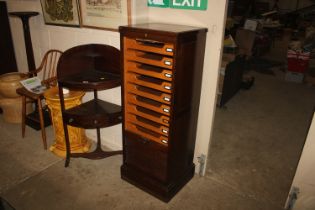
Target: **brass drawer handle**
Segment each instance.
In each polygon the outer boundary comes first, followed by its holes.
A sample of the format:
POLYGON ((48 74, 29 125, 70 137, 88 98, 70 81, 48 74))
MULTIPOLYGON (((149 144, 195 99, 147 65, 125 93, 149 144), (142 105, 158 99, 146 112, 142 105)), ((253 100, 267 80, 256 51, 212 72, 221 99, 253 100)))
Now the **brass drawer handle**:
POLYGON ((166 52, 173 52, 173 49, 171 48, 166 48, 166 52))
POLYGON ((166 73, 163 75, 168 78, 171 78, 172 76, 172 74, 166 73))
POLYGON ((171 61, 164 61, 164 64, 170 66, 171 65, 171 61))
POLYGON ((169 121, 165 119, 163 119, 163 122, 167 124, 169 124, 169 121))
POLYGON ((165 85, 167 86, 164 86, 165 89, 170 90, 171 90, 171 86, 165 85))
POLYGON ((166 140, 161 140, 162 143, 167 144, 169 142, 166 140))
POLYGON ((162 132, 166 134, 168 134, 168 130, 164 129, 162 129, 162 132))
POLYGON ((170 102, 170 98, 168 97, 164 97, 163 100, 169 102, 170 102))
POLYGON ((170 111, 169 109, 163 108, 163 111, 167 113, 171 112, 170 111))

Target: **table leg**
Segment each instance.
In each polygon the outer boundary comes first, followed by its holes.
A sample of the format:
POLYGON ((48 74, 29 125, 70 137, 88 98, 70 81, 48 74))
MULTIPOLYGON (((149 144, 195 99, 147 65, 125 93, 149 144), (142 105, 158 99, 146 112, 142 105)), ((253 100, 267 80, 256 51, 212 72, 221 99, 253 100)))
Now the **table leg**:
POLYGON ((25 135, 25 128, 26 124, 25 126, 26 111, 26 97, 24 96, 22 96, 22 136, 24 139, 25 135))
POLYGON ((39 116, 40 120, 40 124, 42 136, 43 143, 44 145, 44 149, 47 150, 47 144, 46 140, 45 127, 44 122, 43 111, 40 97, 37 101, 38 109, 39 116))

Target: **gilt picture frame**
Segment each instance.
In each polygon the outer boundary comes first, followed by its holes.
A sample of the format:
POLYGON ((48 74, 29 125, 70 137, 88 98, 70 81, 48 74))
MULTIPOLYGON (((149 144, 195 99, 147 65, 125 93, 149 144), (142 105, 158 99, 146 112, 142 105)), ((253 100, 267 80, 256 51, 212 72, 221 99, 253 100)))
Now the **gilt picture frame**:
POLYGON ((81 27, 84 27, 100 29, 114 31, 118 31, 118 27, 121 25, 131 25, 131 0, 80 0, 80 9, 81 27))
POLYGON ((63 1, 57 0, 40 0, 42 8, 44 21, 45 21, 45 24, 50 25, 70 26, 71 27, 80 27, 80 20, 79 7, 78 0, 61 0, 63 1))

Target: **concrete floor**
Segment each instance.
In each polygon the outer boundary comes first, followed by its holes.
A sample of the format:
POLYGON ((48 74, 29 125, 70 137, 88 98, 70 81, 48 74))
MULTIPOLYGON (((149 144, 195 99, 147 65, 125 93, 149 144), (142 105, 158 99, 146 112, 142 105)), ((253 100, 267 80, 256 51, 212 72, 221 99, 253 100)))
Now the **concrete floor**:
MULTIPOLYGON (((122 180, 120 176, 120 167, 122 163, 122 156, 116 156, 101 160, 95 161, 84 159, 72 159, 69 169, 63 167, 65 162, 48 151, 44 151, 40 138, 40 133, 27 127, 25 139, 20 138, 20 125, 6 124, 0 116, 0 178, 0 194, 18 210, 32 210, 43 209, 47 210, 92 209, 194 209, 217 210, 275 210, 282 209, 294 172, 303 143, 309 118, 315 103, 314 88, 279 81, 277 77, 255 73, 256 84, 251 90, 239 92, 227 105, 227 109, 218 109, 216 115, 213 140, 211 144, 207 175, 203 177, 196 176, 167 204, 162 202, 122 180)), ((50 145, 53 140, 53 132, 51 127, 46 130, 50 145)))
POLYGON ((284 73, 274 68, 274 75, 266 75, 255 72, 249 73, 256 78, 254 86, 248 91, 241 91, 227 103, 225 108, 216 110, 216 115, 214 124, 213 137, 210 147, 208 162, 208 177, 236 191, 243 195, 253 199, 279 207, 283 207, 287 197, 306 136, 315 104, 315 88, 302 84, 289 83, 284 80, 284 73))

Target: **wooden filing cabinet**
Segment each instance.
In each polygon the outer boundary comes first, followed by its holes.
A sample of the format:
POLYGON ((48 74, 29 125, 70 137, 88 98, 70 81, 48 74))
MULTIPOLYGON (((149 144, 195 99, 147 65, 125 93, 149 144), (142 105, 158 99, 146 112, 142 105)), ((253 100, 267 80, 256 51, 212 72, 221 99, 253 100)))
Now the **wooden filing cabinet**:
POLYGON ((200 93, 206 35, 207 29, 187 26, 153 23, 120 27, 122 59, 123 78, 122 91, 123 117, 123 164, 121 168, 121 174, 122 178, 166 202, 168 202, 193 176, 195 167, 193 161, 200 93))

